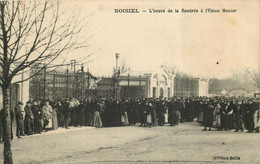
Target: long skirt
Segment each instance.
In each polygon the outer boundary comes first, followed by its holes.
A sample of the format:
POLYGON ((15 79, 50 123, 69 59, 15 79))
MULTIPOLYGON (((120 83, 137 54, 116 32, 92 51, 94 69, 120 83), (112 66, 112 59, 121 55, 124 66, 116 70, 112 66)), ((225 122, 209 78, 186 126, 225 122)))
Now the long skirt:
POLYGON ((169 114, 168 119, 168 123, 171 125, 178 125, 178 116, 177 111, 170 111, 169 114))
POLYGON ((27 116, 25 116, 24 125, 24 133, 27 135, 29 135, 33 133, 33 121, 30 116, 25 115, 27 116))
POLYGON ((254 115, 254 128, 260 127, 260 117, 259 119, 260 115, 260 111, 258 110, 257 110, 254 115))
POLYGON ((61 113, 59 113, 57 117, 58 117, 58 126, 60 127, 64 127, 64 120, 65 118, 63 114, 61 113))
POLYGON ((93 112, 89 111, 87 111, 86 117, 87 115, 86 121, 86 125, 89 126, 93 126, 93 120, 94 116, 93 118, 93 112))
POLYGON ((213 126, 214 127, 215 127, 219 128, 221 125, 221 116, 219 115, 214 115, 213 126))
POLYGON ((153 117, 152 121, 154 126, 158 126, 158 122, 157 117, 156 110, 153 110, 153 117))
POLYGON ((102 123, 100 115, 101 114, 97 111, 95 111, 94 114, 93 123, 92 123, 94 127, 102 127, 102 123))
POLYGON ((53 121, 52 128, 54 130, 56 130, 58 127, 58 123, 56 111, 54 114, 53 112, 52 119, 52 123, 53 121))
POLYGON ((213 115, 209 114, 204 114, 203 121, 203 126, 208 127, 212 127, 213 125, 213 115))
POLYGON ((236 115, 238 116, 235 116, 234 121, 235 119, 234 126, 237 131, 238 130, 243 130, 244 128, 244 124, 240 115, 236 115))
POLYGON ((42 128, 41 119, 39 118, 34 118, 34 133, 38 133, 42 132, 42 128))
POLYGON ((124 125, 128 125, 129 124, 127 112, 123 112, 125 113, 121 114, 121 124, 124 125))
POLYGON ((127 111, 125 113, 125 121, 126 125, 129 125, 129 121, 127 111))
POLYGON ((177 111, 178 119, 179 122, 182 118, 182 116, 180 111, 177 111))
POLYGON ((164 123, 168 123, 168 114, 166 114, 168 113, 164 114, 164 123))
POLYGON ((203 112, 200 112, 199 115, 198 122, 201 123, 203 122, 203 112))
POLYGON ((152 118, 151 114, 147 114, 147 124, 152 124, 152 118))
POLYGON ((122 125, 125 125, 125 115, 123 114, 121 114, 121 121, 122 125))

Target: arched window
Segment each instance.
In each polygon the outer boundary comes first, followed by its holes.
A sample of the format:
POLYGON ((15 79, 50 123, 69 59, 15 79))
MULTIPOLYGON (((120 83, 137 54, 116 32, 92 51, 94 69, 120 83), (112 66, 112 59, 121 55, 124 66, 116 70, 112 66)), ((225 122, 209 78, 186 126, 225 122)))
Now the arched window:
POLYGON ((160 88, 160 97, 163 98, 164 96, 164 92, 163 88, 160 88))

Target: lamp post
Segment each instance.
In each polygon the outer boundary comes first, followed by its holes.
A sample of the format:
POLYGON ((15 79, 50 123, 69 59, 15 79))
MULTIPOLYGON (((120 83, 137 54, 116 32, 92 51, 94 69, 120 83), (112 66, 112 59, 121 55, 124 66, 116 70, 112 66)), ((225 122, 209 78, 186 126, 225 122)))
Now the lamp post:
POLYGON ((43 93, 43 97, 45 101, 46 97, 46 66, 44 69, 43 85, 44 85, 43 88, 44 92, 43 93))
POLYGON ((116 59, 116 66, 114 74, 114 89, 115 87, 114 92, 114 98, 117 99, 118 97, 118 90, 119 88, 118 83, 118 79, 120 72, 118 64, 118 60, 120 55, 118 54, 120 53, 116 53, 115 55, 116 59))
POLYGON ((53 91, 52 89, 53 97, 53 101, 55 101, 55 80, 56 76, 55 75, 55 71, 53 71, 53 89, 52 87, 53 91))
POLYGON ((130 98, 130 67, 128 70, 128 98, 130 98))
POLYGON ((139 80, 139 98, 141 98, 141 75, 140 73, 139 80))
POLYGON ((116 70, 114 71, 118 72, 119 71, 118 68, 118 60, 120 56, 119 53, 117 53, 115 54, 116 60, 116 70))
POLYGON ((82 89, 82 96, 81 94, 82 98, 81 96, 82 102, 84 100, 85 96, 85 78, 84 67, 83 62, 81 68, 82 78, 81 76, 82 80, 82 86, 81 91, 82 89))
POLYGON ((68 98, 68 90, 69 80, 69 75, 68 74, 69 70, 67 66, 66 75, 66 98, 68 98))
POLYGON ((75 90, 76 76, 76 60, 71 60, 71 69, 73 69, 73 77, 74 75, 73 80, 73 97, 75 97, 75 90))

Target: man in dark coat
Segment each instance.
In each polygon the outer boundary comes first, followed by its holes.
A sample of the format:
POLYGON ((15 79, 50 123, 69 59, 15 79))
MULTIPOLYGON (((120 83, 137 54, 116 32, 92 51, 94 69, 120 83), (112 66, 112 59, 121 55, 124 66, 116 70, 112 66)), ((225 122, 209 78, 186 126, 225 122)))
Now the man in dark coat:
POLYGON ((169 115, 168 117, 168 121, 172 127, 173 126, 178 125, 178 123, 177 112, 176 107, 173 101, 169 101, 171 102, 168 102, 168 111, 169 115))
POLYGON ((139 105, 140 120, 141 125, 139 126, 146 126, 147 117, 146 104, 149 104, 145 102, 147 101, 143 99, 142 103, 141 101, 139 105))
POLYGON ((243 112, 241 106, 242 102, 240 101, 238 101, 237 106, 234 110, 234 114, 235 126, 235 130, 237 133, 240 129, 243 133, 244 127, 244 125, 242 117, 243 116, 242 114, 243 112))
POLYGON ((234 101, 231 101, 227 108, 226 118, 226 122, 228 130, 230 130, 234 128, 233 113, 236 109, 236 105, 232 102, 234 101))
POLYGON ((226 113, 227 109, 226 111, 227 105, 227 104, 223 99, 222 102, 220 104, 221 108, 220 109, 221 125, 220 129, 219 130, 225 129, 226 131, 228 129, 226 121, 226 113))
POLYGON ((59 127, 64 127, 64 114, 63 109, 64 111, 62 103, 60 102, 62 101, 57 101, 56 108, 57 110, 58 124, 59 127))
POLYGON ((191 117, 191 103, 189 99, 186 99, 185 106, 184 117, 184 121, 189 122, 192 120, 191 117))
POLYGON ((245 124, 246 122, 246 127, 249 133, 253 132, 254 130, 254 116, 255 110, 253 102, 250 100, 249 101, 247 106, 246 116, 246 120, 245 124))
POLYGON ((22 102, 18 102, 18 103, 15 108, 14 110, 15 114, 16 124, 17 125, 16 128, 16 135, 18 138, 22 138, 20 137, 25 135, 24 134, 23 132, 24 130, 23 117, 23 112, 25 112, 21 109, 23 108, 23 104, 22 102))
POLYGON ((79 105, 78 105, 76 109, 77 118, 78 122, 77 120, 79 126, 81 126, 81 127, 85 125, 85 106, 83 101, 81 101, 79 105))
POLYGON ((64 118, 64 125, 67 130, 68 128, 70 117, 70 103, 69 99, 66 99, 64 103, 64 108, 63 112, 64 118))

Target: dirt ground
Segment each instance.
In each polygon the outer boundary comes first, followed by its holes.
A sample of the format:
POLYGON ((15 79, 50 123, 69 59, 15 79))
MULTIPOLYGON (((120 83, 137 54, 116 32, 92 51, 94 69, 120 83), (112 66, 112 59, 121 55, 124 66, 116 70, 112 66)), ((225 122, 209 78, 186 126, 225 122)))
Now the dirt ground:
MULTIPOLYGON (((226 131, 200 131, 204 129, 195 122, 191 123, 182 123, 175 127, 168 126, 147 128, 135 126, 103 128, 94 128, 90 127, 74 128, 67 130, 61 128, 55 131, 51 131, 40 135, 36 135, 19 139, 15 138, 12 143, 13 158, 15 164, 30 164, 34 163, 49 164, 60 164, 107 163, 239 163, 258 164, 260 155, 259 150, 259 134, 253 133, 226 131)), ((3 154, 0 157, 0 163, 3 163, 3 154)), ((0 144, 0 149, 3 150, 3 144, 0 144)))

